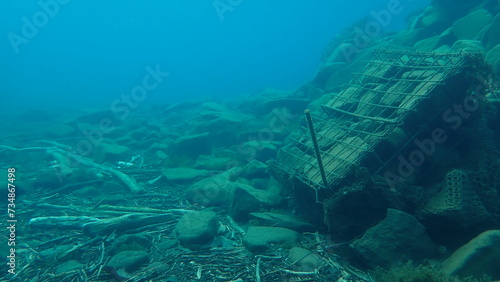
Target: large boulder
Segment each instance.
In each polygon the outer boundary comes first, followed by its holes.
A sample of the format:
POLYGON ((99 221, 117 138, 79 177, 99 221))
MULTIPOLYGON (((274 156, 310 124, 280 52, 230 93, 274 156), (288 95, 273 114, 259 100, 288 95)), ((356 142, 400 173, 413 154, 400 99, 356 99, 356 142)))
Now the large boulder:
POLYGON ((217 233, 218 228, 217 215, 213 212, 193 212, 184 215, 179 221, 176 226, 174 232, 181 245, 187 246, 189 247, 202 244, 209 242, 214 238, 217 233))
POLYGON ((347 50, 350 50, 351 48, 355 48, 353 44, 351 43, 342 43, 335 48, 326 59, 326 64, 339 63, 350 63, 353 58, 349 58, 349 57, 345 55, 348 54, 347 50))
MULTIPOLYGON (((378 185, 355 185, 343 187, 330 198, 326 199, 323 206, 326 214, 323 221, 328 227, 332 236, 338 240, 343 241, 349 241, 360 236, 369 228, 375 225, 386 217, 387 209, 395 206, 390 199, 386 190, 378 185)), ((309 204, 305 208, 310 209, 309 204)))
POLYGON ((129 250, 130 251, 143 251, 147 252, 153 244, 153 239, 150 234, 142 233, 136 234, 129 234, 123 235, 115 239, 110 246, 109 250, 111 254, 115 254, 121 251, 129 250))
POLYGON ((130 250, 120 252, 113 256, 110 260, 106 265, 115 269, 124 269, 129 272, 135 271, 141 266, 145 264, 149 261, 150 257, 148 253, 144 251, 130 250))
POLYGON ((500 33, 500 13, 494 17, 494 18, 489 26, 485 32, 482 39, 488 49, 490 49, 499 44, 500 44, 500 36, 498 36, 500 33))
POLYGON ((491 64, 492 65, 494 70, 498 77, 499 75, 500 77, 500 44, 499 44, 494 47, 487 53, 486 58, 487 62, 491 64))
POLYGON ((390 267, 396 264, 412 260, 420 260, 425 258, 429 258, 435 255, 437 249, 435 245, 427 234, 423 225, 419 223, 415 217, 401 211, 393 209, 388 209, 386 218, 375 226, 366 231, 362 238, 356 240, 349 245, 353 255, 353 262, 366 267, 375 267, 377 266, 390 267))
POLYGON ((321 66, 313 81, 316 86, 321 87, 322 87, 327 83, 331 76, 332 76, 339 70, 343 68, 348 64, 344 62, 333 62, 331 63, 326 63, 321 66))
POLYGON ((491 230, 482 233, 463 246, 458 249, 448 258, 442 263, 442 271, 449 275, 458 275, 464 277, 473 276, 477 278, 482 278, 484 274, 489 276, 494 280, 500 279, 500 230, 491 230))
POLYGON ((246 160, 253 160, 255 159, 261 162, 265 162, 275 157, 277 153, 278 149, 281 144, 281 142, 262 140, 251 140, 241 145, 238 149, 239 151, 246 160))
POLYGON ((417 29, 405 30, 397 33, 393 35, 392 39, 395 45, 406 46, 412 46, 417 42, 423 39, 424 39, 422 35, 423 31, 423 28, 419 28, 417 29))
POLYGON ((223 173, 207 178, 201 180, 195 183, 189 187, 186 191, 186 197, 189 202, 199 204, 206 206, 221 206, 228 205, 232 198, 235 188, 234 184, 231 180, 234 170, 233 169, 223 173))
POLYGON ((481 42, 482 41, 476 40, 457 40, 451 47, 452 51, 456 52, 473 53, 477 53, 475 52, 481 53, 485 53, 486 51, 481 42))
POLYGON ((238 220, 246 220, 249 214, 267 207, 279 205, 283 202, 283 198, 281 195, 281 186, 271 183, 266 190, 261 190, 253 187, 253 186, 241 183, 233 183, 234 189, 229 211, 232 217, 238 220))
POLYGON ((454 33, 453 34, 453 30, 451 27, 443 31, 439 36, 439 38, 434 46, 436 49, 442 46, 452 46, 457 39, 454 33))
POLYGON ((256 160, 252 160, 242 168, 239 174, 240 177, 249 178, 247 179, 260 178, 265 178, 269 176, 268 173, 268 166, 265 164, 256 160))
POLYGON ((480 31, 485 27, 492 21, 493 17, 488 11, 484 9, 480 9, 469 14, 464 17, 459 19, 454 23, 452 27, 452 31, 458 40, 467 39, 471 40, 475 38, 480 31))
POLYGON ((447 28, 449 20, 445 11, 436 7, 432 6, 428 6, 423 13, 421 19, 416 27, 424 29, 426 34, 429 35, 429 34, 434 35, 443 31, 447 28))
POLYGON ((438 36, 435 36, 423 39, 419 41, 414 44, 414 48, 419 51, 425 52, 429 52, 433 50, 438 42, 440 38, 440 36, 436 35, 438 36))
MULTIPOLYGON (((231 215, 239 219, 247 217, 250 212, 258 211, 259 209, 280 205, 283 201, 283 197, 281 196, 282 188, 277 182, 268 182, 266 187, 262 187, 265 189, 258 189, 247 183, 253 183, 248 180, 241 178, 241 171, 245 172, 239 166, 214 176, 200 180, 189 187, 186 191, 186 197, 189 202, 199 204, 205 206, 223 206, 228 207, 231 215)), ((251 165, 245 171, 251 175, 260 175, 259 167, 251 165)), ((256 184, 259 182, 252 181, 256 184)))

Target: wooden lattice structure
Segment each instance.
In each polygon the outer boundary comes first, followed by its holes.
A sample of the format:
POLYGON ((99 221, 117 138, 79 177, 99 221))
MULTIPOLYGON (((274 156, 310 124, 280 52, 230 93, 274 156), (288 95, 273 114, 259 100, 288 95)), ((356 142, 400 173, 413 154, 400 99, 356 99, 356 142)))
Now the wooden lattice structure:
MULTIPOLYGON (((373 168, 372 172, 377 173, 388 164, 405 145, 403 141, 390 157, 377 154, 377 147, 397 129, 405 131, 408 140, 415 135, 416 130, 407 130, 404 125, 410 119, 417 119, 422 127, 439 116, 443 110, 460 97, 450 97, 450 90, 457 81, 461 81, 471 76, 483 60, 478 54, 442 54, 387 50, 376 50, 372 60, 368 62, 361 73, 355 73, 353 79, 339 94, 335 94, 331 100, 322 106, 322 112, 314 119, 314 129, 324 169, 324 176, 322 177, 320 168, 309 129, 303 127, 301 132, 290 137, 270 166, 276 174, 298 179, 302 182, 315 188, 330 188, 337 185, 365 160, 369 159, 373 168), (420 116, 422 108, 427 108, 433 104, 434 113, 425 112, 425 116, 420 116)), ((477 81, 461 87, 469 87, 477 81)))

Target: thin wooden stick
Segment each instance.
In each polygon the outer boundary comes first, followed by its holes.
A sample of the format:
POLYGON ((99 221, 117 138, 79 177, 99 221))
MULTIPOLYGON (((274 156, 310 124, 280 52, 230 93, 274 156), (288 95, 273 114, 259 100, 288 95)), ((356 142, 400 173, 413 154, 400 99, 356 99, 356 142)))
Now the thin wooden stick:
POLYGON ((309 109, 307 109, 306 111, 305 109, 305 114, 308 125, 310 131, 311 139, 313 143, 315 153, 319 169, 323 183, 324 187, 327 188, 328 186, 328 181, 326 177, 325 171, 323 166, 322 159, 318 143, 314 129, 312 120, 309 109))
POLYGON ((261 258, 262 257, 258 257, 256 265, 256 282, 261 282, 260 270, 261 258))

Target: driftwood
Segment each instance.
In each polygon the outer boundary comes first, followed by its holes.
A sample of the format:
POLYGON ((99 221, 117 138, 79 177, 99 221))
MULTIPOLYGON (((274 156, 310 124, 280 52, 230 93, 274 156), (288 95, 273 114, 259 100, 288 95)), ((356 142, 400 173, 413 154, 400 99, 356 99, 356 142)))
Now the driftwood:
POLYGON ((106 165, 97 164, 90 159, 71 152, 67 150, 67 146, 61 145, 54 142, 50 143, 58 146, 54 147, 38 147, 18 148, 2 145, 0 145, 0 149, 4 149, 14 151, 28 151, 39 150, 46 151, 52 155, 58 162, 62 166, 61 169, 64 173, 71 173, 71 167, 80 164, 89 167, 95 168, 109 173, 121 180, 124 184, 128 186, 130 190, 134 193, 139 193, 143 191, 144 187, 138 184, 134 179, 123 173, 111 167, 105 166, 106 165))
POLYGON ((93 222, 99 221, 99 219, 93 217, 81 216, 60 216, 56 217, 52 216, 53 217, 42 217, 32 218, 29 222, 29 226, 37 228, 51 229, 53 228, 65 230, 81 230, 85 224, 93 222))
POLYGON ((169 214, 154 215, 140 214, 129 214, 122 216, 113 218, 98 220, 100 221, 92 222, 88 223, 83 226, 83 230, 85 234, 89 236, 104 235, 114 233, 112 232, 122 233, 126 231, 149 225, 160 223, 175 219, 174 215, 169 213, 169 214))
POLYGON ((68 193, 81 188, 88 186, 97 186, 103 184, 105 181, 101 179, 95 179, 97 180, 93 180, 82 182, 68 184, 59 188, 51 190, 51 193, 58 193, 62 192, 64 193, 68 193))
POLYGON ((63 154, 67 158, 72 160, 79 164, 90 167, 98 169, 109 173, 113 175, 119 179, 125 184, 129 187, 132 192, 137 193, 141 192, 145 189, 137 183, 134 179, 119 171, 113 168, 107 166, 94 163, 92 160, 70 152, 65 151, 61 149, 56 149, 51 152, 63 154))
POLYGON ((152 208, 142 207, 132 207, 122 206, 104 205, 100 205, 98 206, 99 210, 118 211, 128 213, 132 212, 135 213, 148 213, 150 214, 155 213, 162 214, 168 213, 172 212, 169 210, 165 210, 152 208))

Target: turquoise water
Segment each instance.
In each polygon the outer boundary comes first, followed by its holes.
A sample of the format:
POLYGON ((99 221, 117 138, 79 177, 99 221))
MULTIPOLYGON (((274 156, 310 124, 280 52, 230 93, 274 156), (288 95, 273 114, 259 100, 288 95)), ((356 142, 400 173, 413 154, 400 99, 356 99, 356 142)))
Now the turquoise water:
MULTIPOLYGON (((0 71, 0 92, 3 108, 20 110, 34 108, 48 109, 60 106, 80 107, 99 106, 107 107, 112 101, 138 84, 146 73, 145 67, 159 65, 162 71, 170 73, 169 77, 149 94, 144 104, 153 104, 159 101, 167 102, 209 97, 224 98, 257 93, 268 87, 289 90, 294 90, 314 76, 320 64, 321 55, 328 42, 339 32, 372 12, 387 8, 387 1, 358 1, 354 4, 340 1, 244 1, 160 1, 95 1, 44 0, 40 1, 0 1, 0 24, 2 64, 0 71)), ((404 29, 407 15, 427 5, 429 1, 407 1, 400 1, 401 13, 393 16, 384 31, 404 29)))
POLYGON ((0 1, 0 147, 0 209, 4 210, 4 242, 0 242, 0 256, 5 256, 0 281, 27 281, 37 276, 39 281, 292 281, 457 281, 472 274, 470 281, 499 280, 500 196, 500 2, 496 0, 453 0, 301 1, 225 0, 197 1, 75 1, 68 0, 0 1))

